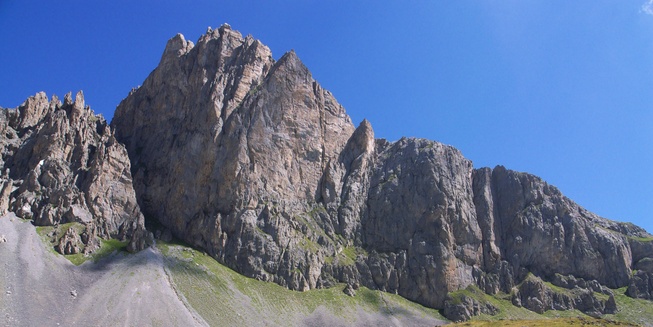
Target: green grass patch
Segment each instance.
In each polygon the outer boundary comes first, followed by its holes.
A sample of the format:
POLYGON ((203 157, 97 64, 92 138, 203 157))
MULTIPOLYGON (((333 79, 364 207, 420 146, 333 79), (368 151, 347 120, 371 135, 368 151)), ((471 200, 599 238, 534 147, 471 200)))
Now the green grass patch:
POLYGON ((90 259, 90 255, 88 256, 81 253, 76 253, 78 254, 64 255, 63 256, 75 265, 78 266, 90 259))
POLYGON ((498 309, 498 311, 495 315, 483 314, 472 317, 472 321, 492 322, 519 319, 533 320, 542 319, 547 319, 544 316, 523 308, 514 306, 511 301, 511 294, 501 293, 493 295, 488 295, 474 285, 471 285, 466 288, 449 294, 449 295, 455 303, 461 303, 464 296, 470 297, 482 304, 490 304, 498 309))
MULTIPOLYGON (((455 304, 461 303, 464 296, 472 298, 482 304, 490 304, 498 309, 497 314, 493 315, 483 314, 472 317, 470 321, 487 322, 499 322, 515 320, 525 320, 529 321, 565 317, 588 317, 580 311, 557 311, 549 310, 543 314, 539 314, 524 308, 514 306, 511 301, 511 294, 501 293, 493 295, 489 295, 485 293, 475 285, 471 285, 466 288, 449 294, 455 304)), ((566 289, 547 284, 550 288, 551 286, 554 291, 571 292, 566 289)), ((528 275, 525 280, 532 278, 538 278, 533 275, 528 275)), ((480 326, 486 326, 481 324, 480 326)))
POLYGON ((628 236, 628 238, 635 241, 644 242, 653 242, 653 237, 638 237, 628 236))
POLYGON ((311 209, 310 211, 296 215, 294 216, 295 220, 305 226, 315 235, 319 235, 323 236, 327 239, 333 241, 324 231, 324 229, 316 222, 320 220, 320 214, 326 214, 326 208, 320 205, 311 209))
POLYGON ((84 231, 84 227, 81 223, 71 223, 61 224, 57 226, 36 226, 36 231, 39 236, 46 246, 52 253, 59 254, 55 249, 55 247, 58 243, 60 239, 63 235, 69 228, 73 227, 78 234, 80 234, 84 231))
POLYGON ((333 264, 343 266, 349 266, 354 265, 358 256, 359 255, 368 256, 367 252, 362 248, 353 246, 348 246, 343 248, 341 252, 337 253, 335 256, 326 258, 325 262, 328 264, 333 264))
POLYGON ((36 226, 36 231, 39 236, 41 240, 52 253, 54 253, 59 254, 55 251, 52 237, 48 236, 54 229, 54 227, 52 226, 36 226))
POLYGON ((463 303, 463 298, 468 297, 472 298, 476 300, 481 303, 487 303, 486 294, 482 291, 475 285, 470 285, 466 288, 448 294, 451 299, 451 302, 456 305, 463 303))
MULTIPOLYGON (((114 239, 107 239, 109 240, 100 239, 100 248, 88 255, 85 255, 81 253, 68 255, 63 255, 63 257, 67 259, 73 264, 78 266, 89 260, 93 260, 95 262, 117 251, 124 251, 128 244, 128 241, 121 241, 114 239)), ((73 222, 59 225, 57 227, 51 226, 37 226, 36 229, 37 233, 48 249, 48 250, 57 255, 62 255, 55 250, 55 246, 58 244, 60 239, 67 230, 72 227, 79 234, 83 233, 85 226, 80 223, 73 222)))
POLYGON ((321 247, 321 246, 306 236, 304 236, 302 240, 299 243, 300 248, 301 248, 306 251, 312 253, 317 253, 321 247))
POLYGON ((382 181, 379 185, 381 187, 385 186, 388 183, 392 183, 398 179, 398 178, 397 174, 393 172, 393 173, 390 174, 386 179, 382 181))
POLYGON ((72 263, 77 266, 78 266, 89 260, 96 262, 112 254, 117 251, 119 252, 123 251, 126 252, 125 248, 127 247, 129 241, 121 241, 113 239, 107 240, 101 240, 101 244, 99 249, 88 255, 84 255, 83 253, 80 253, 68 255, 62 255, 72 263))
POLYGON ((359 247, 349 246, 343 249, 341 253, 350 260, 355 261, 358 255, 360 255, 367 256, 368 254, 365 250, 359 247))
POLYGON ((563 287, 557 286, 549 282, 543 281, 544 284, 555 293, 564 294, 568 295, 573 296, 572 291, 569 289, 563 287))
MULTIPOLYGON (((211 257, 183 245, 158 242, 158 247, 164 255, 167 271, 178 293, 211 325, 255 325, 263 321, 270 325, 301 325, 301 319, 320 309, 336 316, 349 325, 356 324, 357 310, 392 315, 408 312, 419 316, 445 320, 437 310, 426 308, 396 295, 368 289, 363 287, 357 290, 355 297, 350 297, 341 292, 346 285, 340 284, 328 289, 317 289, 304 292, 291 291, 286 288, 270 282, 265 282, 243 276, 220 264, 211 257)), ((640 299, 632 299, 625 295, 626 288, 614 290, 619 313, 612 315, 607 315, 600 319, 594 319, 577 310, 563 311, 550 310, 540 314, 512 305, 510 294, 503 293, 488 295, 474 285, 451 294, 461 300, 463 295, 471 297, 481 303, 488 303, 500 309, 495 316, 483 315, 473 317, 471 321, 453 326, 543 326, 550 327, 576 325, 607 326, 627 326, 642 325, 653 321, 653 302, 640 299)), ((354 264, 356 256, 365 253, 362 248, 346 247, 335 256, 326 259, 327 263, 338 264, 354 264)), ((556 293, 570 293, 570 290, 545 282, 546 286, 556 293)), ((607 301, 608 295, 595 293, 598 298, 607 301)), ((532 274, 526 278, 538 278, 532 274)), ((301 246, 309 247, 308 243, 301 246)))
MULTIPOLYGON (((510 300, 510 295, 502 293, 494 295, 488 295, 473 286, 466 289, 451 293, 452 297, 462 299, 462 295, 467 295, 482 303, 490 303, 499 309, 499 313, 493 316, 487 315, 480 315, 472 318, 470 322, 452 325, 455 326, 568 326, 585 322, 585 325, 598 326, 644 326, 653 321, 653 302, 641 299, 634 299, 625 295, 626 287, 613 290, 619 312, 615 314, 605 315, 599 319, 595 319, 577 310, 560 311, 549 310, 541 315, 523 308, 513 306, 510 300)), ((572 291, 546 283, 554 292, 570 292, 572 291)), ((610 296, 594 292, 595 297, 606 301, 610 296)))

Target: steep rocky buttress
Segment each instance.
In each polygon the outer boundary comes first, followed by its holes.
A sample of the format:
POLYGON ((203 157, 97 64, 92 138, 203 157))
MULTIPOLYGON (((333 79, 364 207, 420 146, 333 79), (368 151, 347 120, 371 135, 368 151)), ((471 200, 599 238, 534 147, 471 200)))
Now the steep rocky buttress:
MULTIPOLYGON (((145 216, 159 221, 181 239, 206 250, 221 261, 243 274, 301 290, 316 288, 325 257, 335 254, 339 243, 334 241, 341 228, 339 221, 331 218, 322 204, 323 176, 327 170, 338 180, 334 192, 339 193, 346 168, 340 157, 354 128, 344 110, 328 91, 322 89, 292 51, 277 61, 273 60, 269 49, 251 37, 244 38, 227 27, 208 31, 194 46, 179 34, 168 42, 159 67, 118 106, 112 123, 118 139, 125 144, 130 155, 135 188, 145 216)), ((332 199, 339 194, 327 194, 332 199)))
POLYGON ((614 222, 592 214, 537 177, 500 167, 476 169, 457 149, 430 140, 403 138, 395 142, 375 138, 371 124, 364 120, 356 128, 331 93, 320 86, 292 50, 275 61, 267 47, 250 36, 245 37, 225 25, 216 30, 210 29, 195 44, 178 35, 169 40, 157 69, 119 104, 110 127, 84 107, 80 94, 74 102, 68 97, 63 104, 39 94, 17 109, 2 111, 3 179, 0 209, 11 210, 40 224, 54 224, 72 221, 93 222, 99 236, 141 240, 133 248, 143 248, 146 234, 140 209, 159 235, 173 234, 242 274, 300 291, 344 283, 351 294, 359 285, 395 293, 427 306, 441 309, 452 320, 464 320, 476 314, 494 314, 498 309, 459 292, 468 289, 489 294, 506 293, 514 304, 538 312, 576 309, 596 316, 617 311, 612 289, 627 287, 629 297, 653 299, 653 236, 631 224, 614 222))

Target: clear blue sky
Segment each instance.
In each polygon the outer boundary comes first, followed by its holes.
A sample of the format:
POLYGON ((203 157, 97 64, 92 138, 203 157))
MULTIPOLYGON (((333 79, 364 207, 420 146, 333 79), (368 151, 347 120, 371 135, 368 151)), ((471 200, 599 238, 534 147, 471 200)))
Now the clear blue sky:
POLYGON ((395 140, 402 136, 422 137, 457 146, 477 167, 502 165, 515 170, 536 174, 588 209, 610 219, 631 221, 653 232, 653 7, 649 7, 650 0, 574 1, 543 0, 457 1, 207 1, 22 1, 0 0, 0 107, 14 107, 39 90, 62 96, 69 91, 83 90, 92 109, 110 119, 117 104, 155 68, 167 40, 179 32, 195 42, 208 26, 216 27, 226 22, 244 34, 251 34, 270 47, 276 58, 293 48, 323 86, 333 92, 357 124, 365 117, 371 121, 377 137, 395 140))

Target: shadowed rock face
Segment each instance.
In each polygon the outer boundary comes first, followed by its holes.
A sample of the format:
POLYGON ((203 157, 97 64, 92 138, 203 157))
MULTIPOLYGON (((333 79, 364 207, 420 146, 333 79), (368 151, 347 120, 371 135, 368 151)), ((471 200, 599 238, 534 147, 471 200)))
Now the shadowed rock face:
POLYGON ((62 253, 90 252, 98 246, 95 237, 108 238, 131 239, 129 250, 142 250, 145 245, 144 219, 139 209, 131 182, 130 163, 125 148, 117 142, 109 126, 101 116, 95 116, 89 107, 85 106, 83 95, 80 91, 73 100, 69 93, 62 104, 55 96, 50 102, 43 92, 28 99, 16 109, 1 109, 0 114, 0 149, 2 153, 1 167, 3 172, 0 202, 0 213, 4 215, 9 210, 15 212, 21 218, 33 220, 35 225, 53 225, 76 222, 86 225, 84 242, 73 232, 65 238, 66 242, 60 246, 62 253))
MULTIPOLYGON (((117 137, 128 149, 138 202, 147 218, 158 221, 178 237, 206 251, 225 264, 246 275, 301 290, 342 282, 394 292, 431 307, 444 308, 448 293, 475 285, 487 293, 509 292, 531 274, 548 281, 560 274, 615 288, 632 285, 632 292, 648 298, 653 278, 641 273, 636 281, 631 274, 635 264, 648 268, 653 252, 646 231, 633 225, 609 221, 590 213, 562 195, 556 188, 532 175, 511 171, 502 167, 477 169, 455 148, 427 140, 405 138, 395 142, 376 140, 370 122, 364 121, 355 129, 342 107, 328 91, 322 89, 293 51, 274 61, 268 48, 249 36, 244 38, 226 25, 201 37, 195 46, 179 35, 169 40, 158 68, 119 105, 112 123, 117 137)), ((589 297, 583 303, 594 311, 611 305, 591 305, 589 297)), ((556 296, 542 295, 540 299, 555 303, 556 296)), ((552 305, 559 308, 578 308, 582 305, 552 305)))

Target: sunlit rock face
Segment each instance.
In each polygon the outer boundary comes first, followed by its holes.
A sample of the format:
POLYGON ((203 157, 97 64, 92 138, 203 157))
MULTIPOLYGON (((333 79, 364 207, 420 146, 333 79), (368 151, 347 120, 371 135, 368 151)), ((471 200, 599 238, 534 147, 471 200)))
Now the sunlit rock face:
POLYGON ((117 108, 112 124, 117 131, 117 138, 126 145, 133 164, 134 185, 145 215, 159 221, 177 236, 194 245, 205 249, 217 258, 244 274, 302 290, 316 287, 325 256, 332 256, 340 242, 335 240, 340 227, 338 219, 332 219, 323 205, 321 188, 327 169, 338 182, 329 198, 339 198, 347 167, 339 157, 355 129, 350 119, 332 95, 318 84, 293 52, 289 52, 277 61, 273 60, 270 50, 252 37, 244 38, 226 25, 216 30, 209 30, 195 45, 178 35, 169 41, 159 65, 139 88, 131 93, 117 108))
MULTIPOLYGON (((653 255, 647 233, 637 226, 605 220, 583 209, 552 186, 532 175, 511 171, 502 167, 474 169, 472 163, 453 147, 427 140, 404 138, 394 142, 375 138, 371 124, 364 120, 356 128, 331 93, 321 88, 292 50, 275 61, 268 47, 250 36, 245 37, 225 25, 216 30, 210 29, 194 44, 178 35, 169 40, 158 67, 119 104, 112 123, 116 139, 125 144, 131 163, 131 171, 138 202, 148 220, 159 223, 161 234, 171 233, 245 275, 300 290, 330 286, 340 282, 393 292, 423 304, 465 316, 465 312, 495 312, 470 300, 458 308, 447 294, 474 285, 487 294, 509 293, 533 274, 535 279, 519 293, 554 303, 558 299, 540 287, 539 281, 552 281, 561 276, 583 280, 573 285, 586 289, 595 283, 613 288, 631 285, 634 294, 651 295, 650 285, 632 275, 634 265, 645 266, 653 255)), ((563 307, 596 310, 612 307, 583 297, 582 303, 563 307)))

